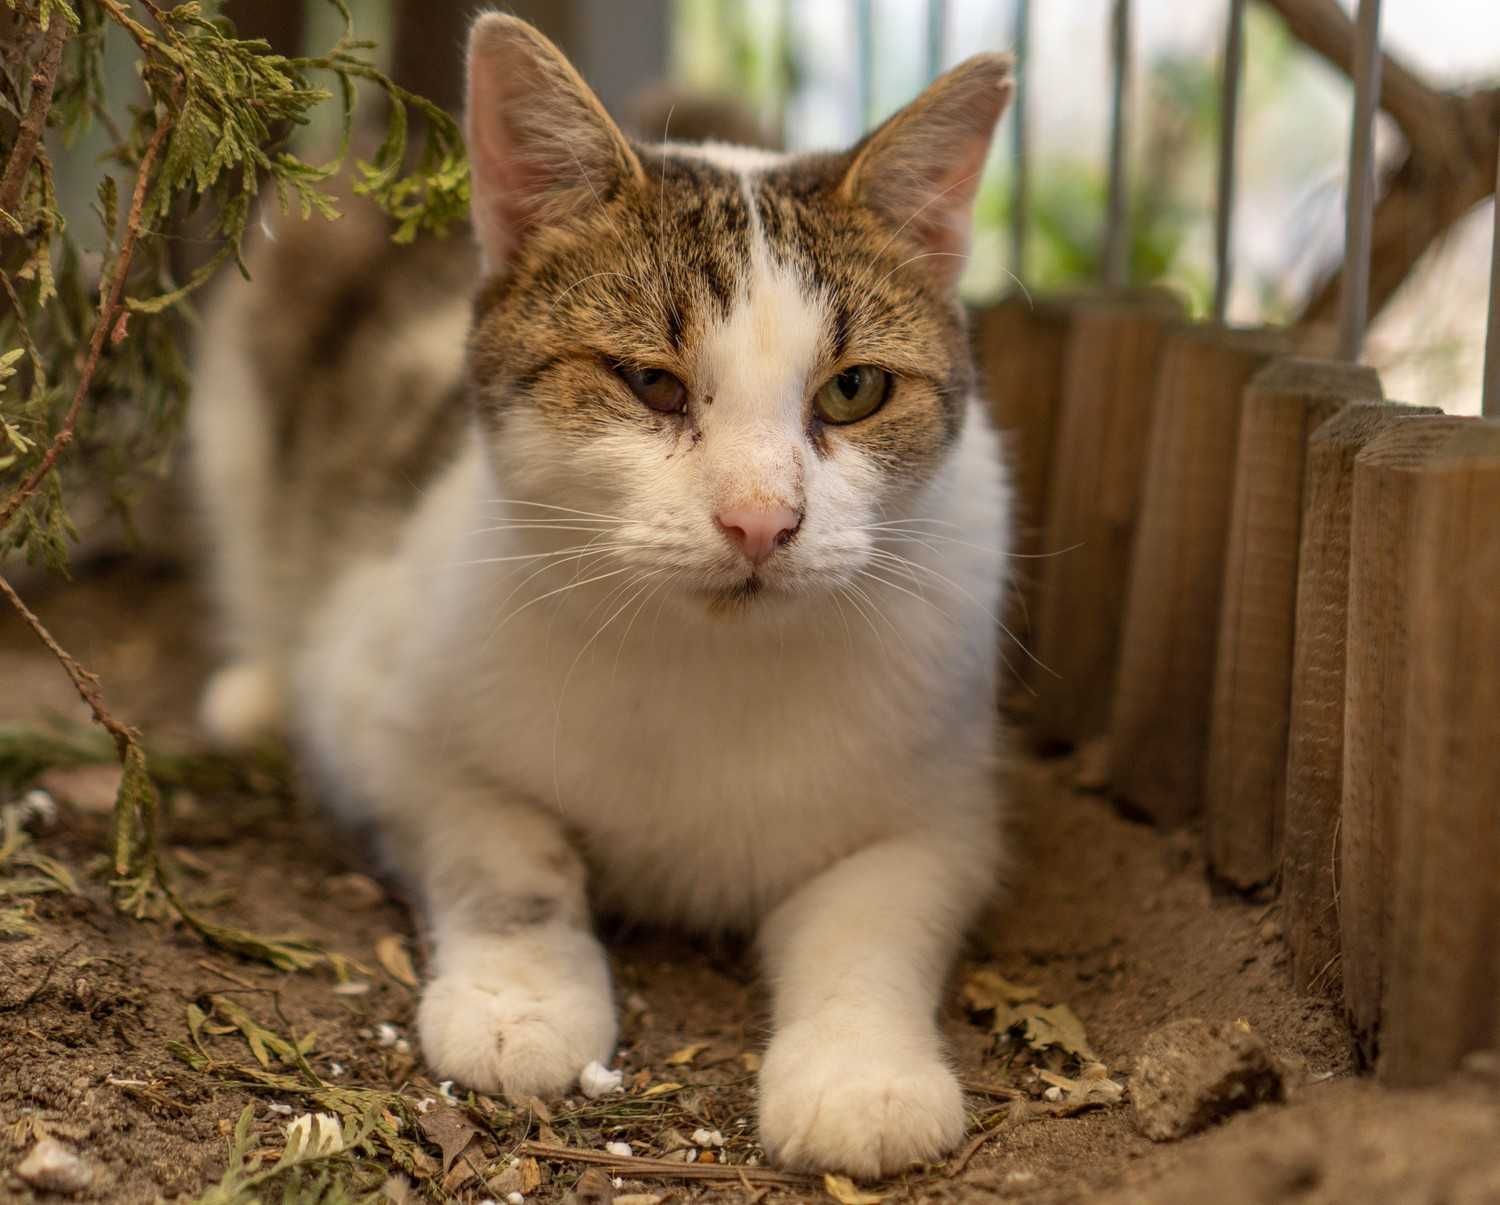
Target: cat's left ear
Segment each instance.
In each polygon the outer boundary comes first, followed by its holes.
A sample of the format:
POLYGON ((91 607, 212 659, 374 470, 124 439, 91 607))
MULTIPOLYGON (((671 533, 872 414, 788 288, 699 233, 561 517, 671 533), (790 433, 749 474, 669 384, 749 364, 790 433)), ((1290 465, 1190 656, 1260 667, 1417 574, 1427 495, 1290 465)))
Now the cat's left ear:
POLYGON ((511 15, 490 12, 477 18, 469 38, 466 137, 471 165, 471 210, 487 273, 504 266, 535 226, 610 196, 622 183, 643 180, 643 170, 627 139, 561 51, 531 25, 511 15))
POLYGON ((874 209, 893 227, 912 237, 930 257, 928 267, 948 285, 958 280, 968 248, 973 204, 994 129, 1012 94, 1012 59, 1006 54, 983 54, 971 57, 935 80, 921 95, 882 124, 857 145, 840 190, 848 201, 874 209))

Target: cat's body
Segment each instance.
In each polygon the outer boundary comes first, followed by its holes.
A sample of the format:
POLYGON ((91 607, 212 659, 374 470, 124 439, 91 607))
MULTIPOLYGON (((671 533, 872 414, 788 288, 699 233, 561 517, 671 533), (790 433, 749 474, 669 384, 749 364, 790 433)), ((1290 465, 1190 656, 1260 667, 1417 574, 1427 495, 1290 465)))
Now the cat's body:
MULTIPOLYGON (((760 1081, 762 1138, 787 1163, 873 1175, 943 1152, 962 1134, 963 1107, 932 1014, 962 928, 993 886, 999 854, 992 698, 1009 504, 996 441, 977 409, 951 270, 911 270, 915 259, 947 255, 947 229, 911 233, 864 192, 861 155, 796 160, 735 148, 628 147, 554 51, 518 22, 490 16, 477 24, 471 60, 471 153, 475 159, 476 230, 492 273, 478 300, 468 346, 469 411, 443 426, 445 385, 404 409, 390 393, 364 417, 314 397, 308 409, 337 419, 308 439, 315 448, 378 449, 386 425, 400 466, 461 433, 446 465, 391 491, 392 468, 375 452, 358 522, 339 516, 351 492, 311 466, 291 476, 254 416, 277 413, 246 336, 246 302, 222 304, 194 424, 200 475, 220 537, 219 571, 241 658, 210 690, 209 721, 233 736, 279 720, 345 815, 377 826, 390 859, 422 894, 437 948, 419 1019, 424 1056, 436 1074, 515 1095, 563 1092, 588 1061, 609 1059, 616 1032, 604 957, 590 931, 590 905, 648 921, 757 933, 771 982, 775 1029, 760 1081), (279 548, 277 517, 289 515, 298 540, 279 548), (575 172, 554 150, 560 125, 575 172)), ((964 136, 960 166, 976 166, 1003 98, 1003 63, 983 60, 947 92, 981 110, 975 119, 928 104, 933 138, 964 136)), ((430 352, 440 382, 445 316, 406 339, 430 352)), ((958 192, 967 219, 967 181, 934 170, 928 191, 958 192)))

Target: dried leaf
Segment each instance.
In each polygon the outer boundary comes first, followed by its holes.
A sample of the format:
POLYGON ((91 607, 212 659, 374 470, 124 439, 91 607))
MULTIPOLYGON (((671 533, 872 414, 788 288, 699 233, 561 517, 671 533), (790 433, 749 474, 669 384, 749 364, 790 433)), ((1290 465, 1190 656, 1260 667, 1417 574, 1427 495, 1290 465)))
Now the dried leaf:
POLYGON ((681 1048, 668 1056, 664 1063, 669 1066, 682 1066, 691 1065, 694 1061, 711 1043, 707 1041, 700 1041, 681 1048))
POLYGON ((668 1081, 654 1085, 642 1093, 642 1098, 651 1098, 682 1089, 685 1086, 680 1083, 668 1081))
POLYGON ((402 937, 396 934, 386 934, 376 940, 374 947, 376 956, 381 965, 391 977, 406 986, 414 989, 419 986, 419 981, 402 937))
POLYGON ((845 1176, 829 1173, 824 1176, 824 1186, 828 1194, 843 1205, 879 1205, 885 1198, 881 1195, 867 1192, 858 1188, 851 1179, 845 1176))
POLYGON ((1089 1102, 1104 1104, 1118 1103, 1123 1097, 1124 1091, 1123 1085, 1108 1078, 1103 1064, 1091 1064, 1076 1080, 1044 1069, 1036 1073, 1046 1083, 1061 1090, 1069 1101, 1078 1103, 1089 1102))
POLYGON ((418 1119, 418 1127, 426 1138, 440 1148, 442 1153, 441 1171, 445 1176, 473 1137, 481 1132, 478 1126, 472 1123, 464 1111, 450 1107, 433 1108, 418 1119))
POLYGON ((1000 1035, 1017 1029, 1022 1040, 1034 1050, 1056 1049, 1083 1062, 1097 1062, 1096 1057, 1089 1046, 1084 1025, 1067 1004, 1045 1005, 1037 1002, 1038 989, 1012 983, 994 971, 981 969, 971 973, 965 983, 962 994, 965 1005, 974 1014, 991 1014, 990 1031, 1000 1035))

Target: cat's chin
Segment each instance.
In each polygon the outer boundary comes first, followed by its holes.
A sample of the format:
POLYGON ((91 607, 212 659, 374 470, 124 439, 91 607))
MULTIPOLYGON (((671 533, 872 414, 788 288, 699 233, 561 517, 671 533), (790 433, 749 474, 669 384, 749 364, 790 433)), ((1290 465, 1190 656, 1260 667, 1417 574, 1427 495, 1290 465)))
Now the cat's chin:
POLYGON ((703 600, 710 615, 731 618, 740 616, 754 609, 767 606, 772 597, 785 593, 768 584, 765 578, 753 574, 737 582, 726 585, 713 585, 700 588, 697 593, 703 600))

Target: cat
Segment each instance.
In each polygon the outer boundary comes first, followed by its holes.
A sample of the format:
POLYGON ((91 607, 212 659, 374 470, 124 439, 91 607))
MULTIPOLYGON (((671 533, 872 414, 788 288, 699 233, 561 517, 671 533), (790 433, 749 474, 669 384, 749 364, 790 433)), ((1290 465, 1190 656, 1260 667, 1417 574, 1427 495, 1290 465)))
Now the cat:
POLYGON ((791 155, 724 144, 637 143, 625 137, 559 50, 520 19, 486 13, 471 28, 466 119, 480 283, 471 305, 458 255, 397 248, 382 284, 348 284, 375 239, 353 213, 332 228, 287 225, 255 255, 256 281, 227 285, 206 326, 190 435, 231 657, 205 692, 206 724, 228 742, 283 730, 339 814, 378 831, 386 857, 419 897, 434 944, 416 1027, 432 1075, 514 1098, 560 1096, 613 1051, 617 1022, 594 910, 686 928, 754 933, 770 991, 773 1029, 759 1075, 759 1132, 768 1156, 787 1167, 875 1177, 942 1156, 962 1139, 966 1111, 934 1016, 964 928, 994 889, 1002 860, 994 670, 1012 502, 998 439, 980 410, 957 287, 980 169, 1011 88, 1007 57, 981 54, 954 68, 847 152, 791 155))

